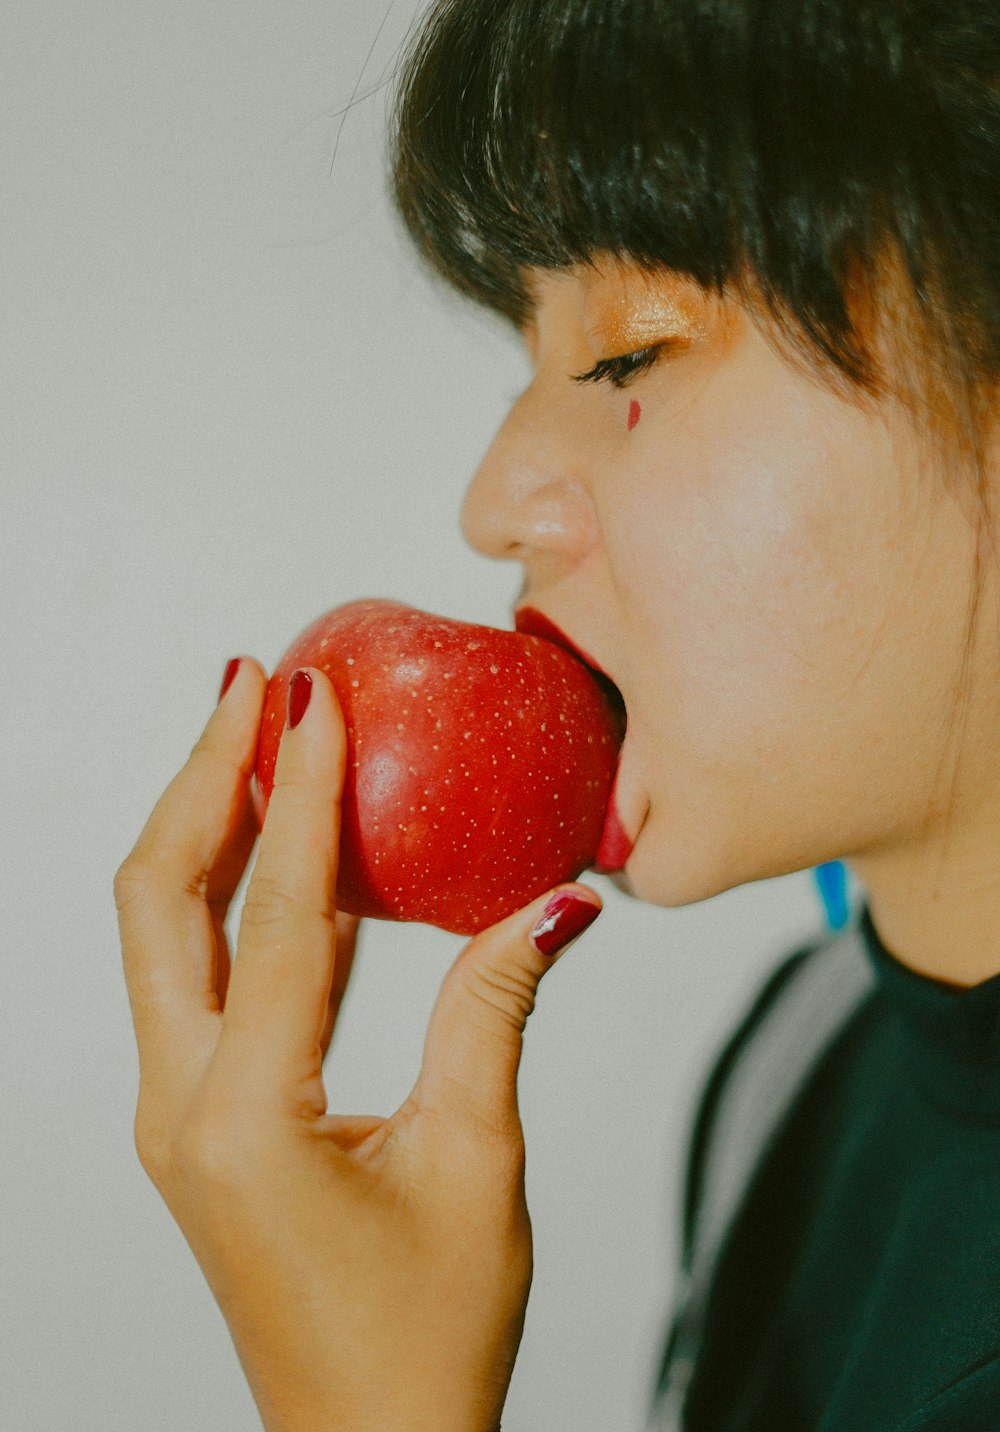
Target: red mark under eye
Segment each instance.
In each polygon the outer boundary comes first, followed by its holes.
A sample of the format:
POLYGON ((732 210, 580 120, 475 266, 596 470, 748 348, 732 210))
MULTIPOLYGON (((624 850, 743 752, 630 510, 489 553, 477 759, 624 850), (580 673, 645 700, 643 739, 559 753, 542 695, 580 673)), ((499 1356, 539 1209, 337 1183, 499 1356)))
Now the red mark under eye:
POLYGON ((628 419, 628 431, 631 432, 639 423, 641 416, 641 405, 636 401, 632 401, 629 406, 628 419))

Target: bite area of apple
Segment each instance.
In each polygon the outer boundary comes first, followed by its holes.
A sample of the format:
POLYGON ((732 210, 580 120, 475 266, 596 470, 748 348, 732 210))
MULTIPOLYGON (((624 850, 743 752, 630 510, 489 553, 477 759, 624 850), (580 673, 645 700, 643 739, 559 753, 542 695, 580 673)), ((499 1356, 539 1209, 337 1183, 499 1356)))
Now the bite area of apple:
POLYGON ((288 648, 268 683, 256 763, 253 801, 261 826, 273 786, 276 757, 285 723, 287 685, 297 667, 317 667, 331 679, 344 715, 349 743, 342 805, 337 908, 368 918, 423 922, 459 934, 471 935, 512 913, 556 884, 576 879, 595 859, 626 725, 623 707, 612 685, 564 647, 538 636, 434 616, 394 601, 372 598, 351 602, 320 615, 288 648))

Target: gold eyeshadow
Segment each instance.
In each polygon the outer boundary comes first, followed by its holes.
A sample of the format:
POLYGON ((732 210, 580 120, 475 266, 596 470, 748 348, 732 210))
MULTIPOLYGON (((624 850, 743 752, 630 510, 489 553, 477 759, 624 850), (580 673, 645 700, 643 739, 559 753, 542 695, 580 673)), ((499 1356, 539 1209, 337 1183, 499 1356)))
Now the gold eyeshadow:
POLYGON ((602 353, 623 353, 670 340, 690 343, 705 342, 709 335, 709 300, 696 289, 686 294, 676 277, 658 278, 654 275, 629 276, 612 274, 591 285, 585 301, 585 327, 592 346, 602 353))

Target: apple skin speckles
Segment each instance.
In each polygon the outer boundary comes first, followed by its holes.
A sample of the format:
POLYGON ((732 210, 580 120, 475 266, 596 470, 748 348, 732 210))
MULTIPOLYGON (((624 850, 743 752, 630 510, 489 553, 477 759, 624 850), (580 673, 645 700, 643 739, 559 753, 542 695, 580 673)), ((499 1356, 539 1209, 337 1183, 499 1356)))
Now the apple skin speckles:
POLYGON ((282 658, 268 684, 256 762, 254 805, 260 825, 267 810, 284 720, 286 686, 297 666, 314 666, 328 674, 343 708, 348 738, 337 893, 338 908, 363 917, 427 923, 458 934, 474 934, 517 910, 551 887, 580 875, 595 858, 624 732, 622 717, 590 670, 571 653, 544 638, 438 617, 395 602, 373 598, 355 601, 325 613, 303 631, 282 658))

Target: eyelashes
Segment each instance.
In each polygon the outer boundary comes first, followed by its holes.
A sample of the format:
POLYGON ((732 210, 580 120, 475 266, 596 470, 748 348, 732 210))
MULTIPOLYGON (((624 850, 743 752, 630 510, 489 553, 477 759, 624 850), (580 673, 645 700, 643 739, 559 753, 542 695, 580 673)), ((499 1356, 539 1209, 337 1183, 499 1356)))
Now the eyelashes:
POLYGON ((599 360, 590 371, 573 377, 575 384, 608 382, 616 389, 623 389, 652 368, 661 357, 678 352, 689 346, 684 339, 668 339, 651 346, 618 356, 599 360))

